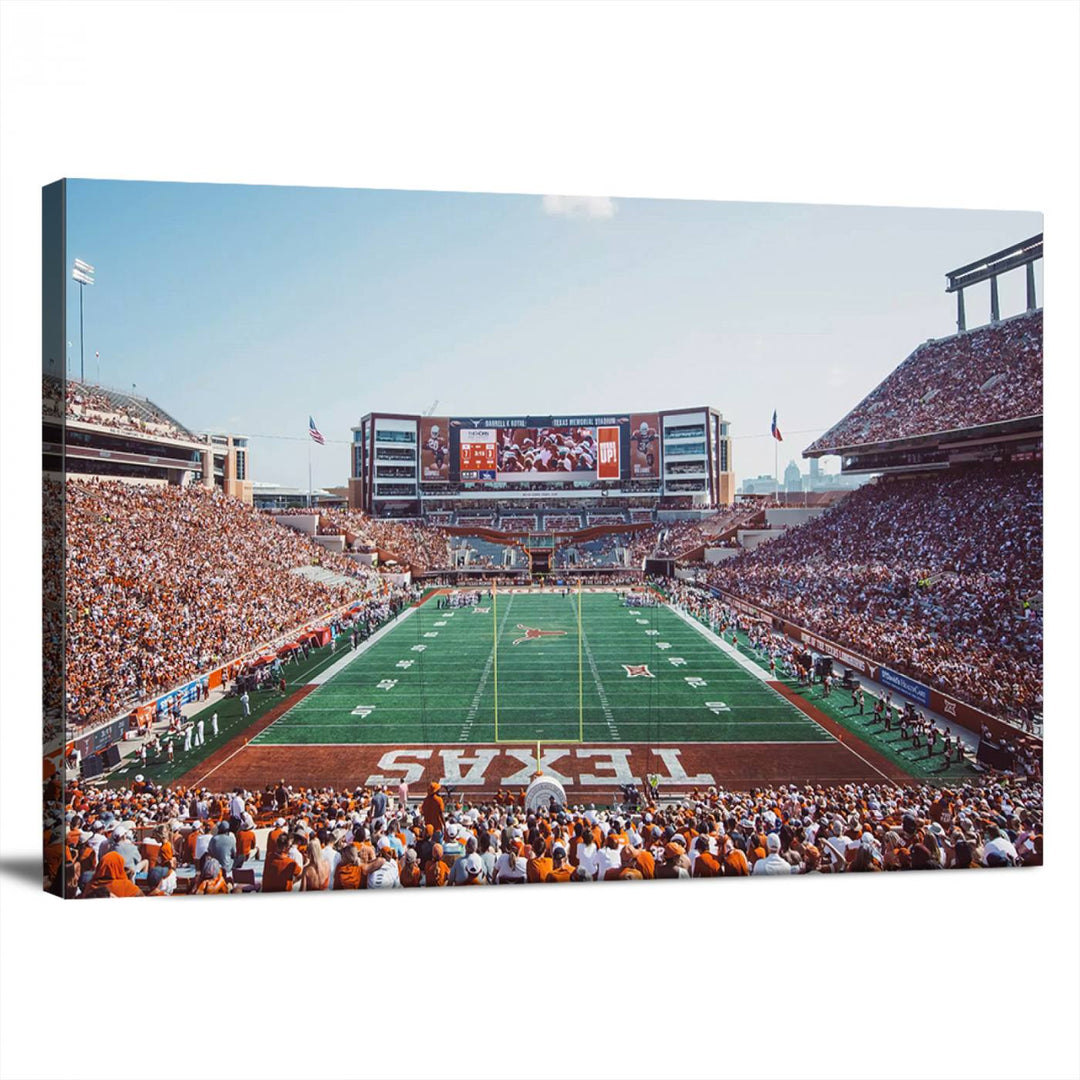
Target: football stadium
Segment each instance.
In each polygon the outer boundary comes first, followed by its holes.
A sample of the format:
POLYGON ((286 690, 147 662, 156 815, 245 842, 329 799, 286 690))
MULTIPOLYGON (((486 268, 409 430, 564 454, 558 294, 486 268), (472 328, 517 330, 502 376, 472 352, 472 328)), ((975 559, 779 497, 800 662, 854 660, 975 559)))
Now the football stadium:
POLYGON ((843 401, 830 428, 802 448, 810 463, 831 455, 858 485, 817 493, 736 493, 732 423, 713 405, 586 413, 569 387, 564 414, 437 415, 368 409, 350 432, 308 432, 349 441, 349 475, 337 489, 268 493, 253 478, 259 465, 244 435, 197 432, 172 415, 170 403, 52 372, 42 377, 46 596, 45 887, 61 896, 130 896, 1038 865, 1042 859, 1042 321, 1033 268, 1043 255, 1041 234, 947 272, 947 290, 957 296, 957 333, 918 343, 864 399, 843 401), (996 282, 1005 273, 1026 274, 1026 309, 1001 317, 996 282), (991 283, 990 322, 968 328, 964 291, 991 283))

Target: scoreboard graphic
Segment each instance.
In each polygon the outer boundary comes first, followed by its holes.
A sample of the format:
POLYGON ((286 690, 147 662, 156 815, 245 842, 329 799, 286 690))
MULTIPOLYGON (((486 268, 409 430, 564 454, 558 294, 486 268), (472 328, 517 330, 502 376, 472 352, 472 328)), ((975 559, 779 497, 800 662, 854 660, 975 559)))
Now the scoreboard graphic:
POLYGON ((458 431, 459 455, 459 472, 461 481, 494 481, 497 477, 497 431, 493 429, 463 428, 458 431))

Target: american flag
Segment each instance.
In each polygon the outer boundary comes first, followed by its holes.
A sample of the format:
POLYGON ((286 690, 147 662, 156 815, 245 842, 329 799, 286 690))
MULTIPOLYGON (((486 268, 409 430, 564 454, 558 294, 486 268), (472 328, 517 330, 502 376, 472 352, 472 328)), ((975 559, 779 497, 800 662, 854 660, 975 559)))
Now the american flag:
POLYGON ((321 445, 325 445, 325 440, 320 431, 319 431, 313 418, 309 416, 309 433, 312 439, 317 443, 321 445))

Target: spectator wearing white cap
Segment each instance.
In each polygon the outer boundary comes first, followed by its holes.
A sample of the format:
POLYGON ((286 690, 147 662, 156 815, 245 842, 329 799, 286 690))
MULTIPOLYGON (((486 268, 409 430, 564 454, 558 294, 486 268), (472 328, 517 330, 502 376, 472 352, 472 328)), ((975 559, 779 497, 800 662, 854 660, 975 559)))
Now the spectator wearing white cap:
POLYGON ((996 825, 992 825, 986 831, 987 839, 983 848, 983 858, 987 866, 1013 866, 1018 864, 1019 858, 1015 845, 1001 831, 996 825))
POLYGON ((774 832, 768 834, 766 838, 766 856, 757 860, 754 864, 751 873, 755 875, 789 875, 796 872, 796 868, 781 856, 781 840, 779 835, 774 832))
POLYGON ((377 854, 375 860, 368 865, 366 881, 367 889, 398 888, 402 887, 397 862, 392 848, 386 837, 380 837, 376 848, 377 854))

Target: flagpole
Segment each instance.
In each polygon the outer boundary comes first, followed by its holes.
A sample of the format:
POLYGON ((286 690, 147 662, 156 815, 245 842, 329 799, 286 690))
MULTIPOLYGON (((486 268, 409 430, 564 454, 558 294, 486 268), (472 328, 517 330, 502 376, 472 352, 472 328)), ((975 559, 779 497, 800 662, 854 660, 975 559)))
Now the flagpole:
POLYGON ((308 451, 309 449, 308 458, 309 484, 308 509, 312 508, 312 451, 311 446, 312 440, 309 432, 308 451))

